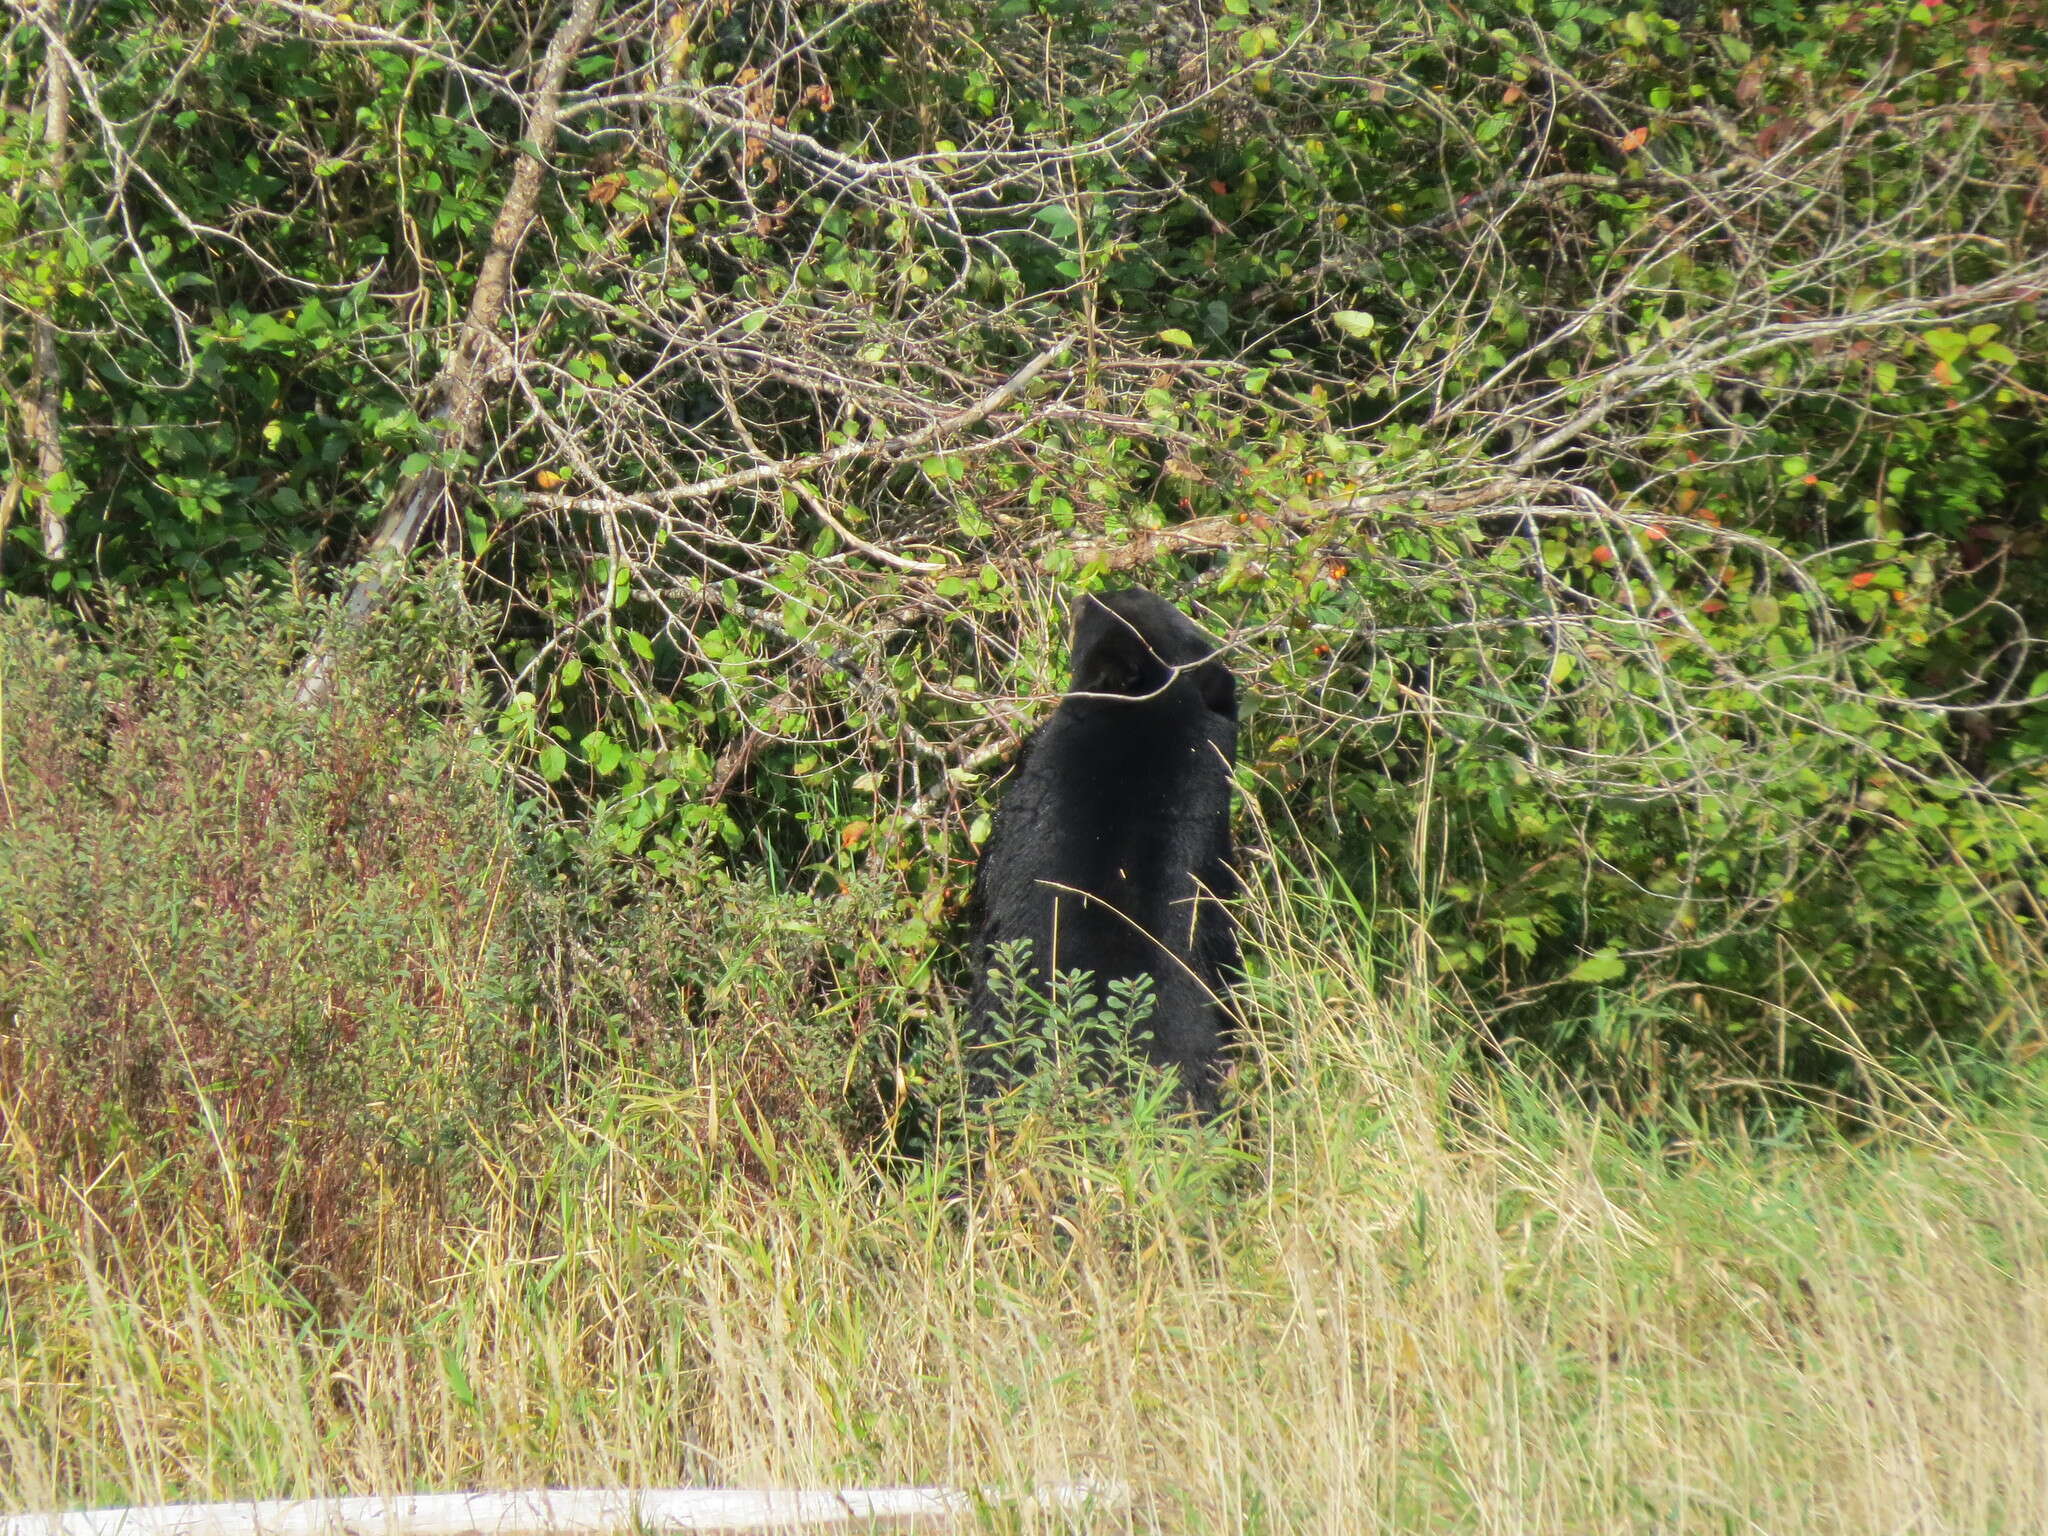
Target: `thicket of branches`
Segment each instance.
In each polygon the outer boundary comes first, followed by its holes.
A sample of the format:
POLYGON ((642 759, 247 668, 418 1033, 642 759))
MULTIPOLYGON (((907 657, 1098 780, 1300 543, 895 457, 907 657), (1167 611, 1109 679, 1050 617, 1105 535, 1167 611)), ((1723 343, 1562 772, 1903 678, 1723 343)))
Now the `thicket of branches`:
MULTIPOLYGON (((47 3, 8 6, 0 236, 9 401, 4 583, 96 613, 114 594, 205 606, 238 574, 353 582, 352 612, 371 623, 393 559, 458 555, 490 623, 499 730, 619 846, 678 879, 718 858, 805 882, 880 878, 894 891, 901 974, 917 975, 957 898, 996 766, 1059 676, 1060 595, 1097 581, 1153 584, 1229 635, 1254 701, 1248 788, 1267 856, 1351 883, 1369 920, 1468 988, 1507 1038, 1606 1061, 1656 1084, 1790 1073, 1834 1084, 1844 1036, 1886 1052, 2007 1050, 2038 1025, 2048 729, 2041 650, 2048 194, 2043 33, 2022 6, 1877 3, 1728 9, 1529 3, 768 3, 47 3)), ((319 646, 302 675, 309 702, 348 683, 319 646)))

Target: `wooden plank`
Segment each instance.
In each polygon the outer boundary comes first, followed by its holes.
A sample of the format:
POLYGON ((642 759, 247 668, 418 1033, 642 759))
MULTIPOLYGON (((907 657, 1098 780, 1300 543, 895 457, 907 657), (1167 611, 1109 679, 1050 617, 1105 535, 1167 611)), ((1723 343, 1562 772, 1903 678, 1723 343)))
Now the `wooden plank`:
MULTIPOLYGON (((504 1493, 482 1492, 126 1507, 0 1516, 0 1536, 611 1536, 627 1532, 759 1533, 828 1531, 945 1530, 972 1516, 977 1507, 1011 1502, 946 1486, 832 1490, 540 1490, 504 1493)), ((1123 1503, 1122 1489, 1079 1482, 1036 1489, 1018 1503, 1052 1513, 1123 1503)))

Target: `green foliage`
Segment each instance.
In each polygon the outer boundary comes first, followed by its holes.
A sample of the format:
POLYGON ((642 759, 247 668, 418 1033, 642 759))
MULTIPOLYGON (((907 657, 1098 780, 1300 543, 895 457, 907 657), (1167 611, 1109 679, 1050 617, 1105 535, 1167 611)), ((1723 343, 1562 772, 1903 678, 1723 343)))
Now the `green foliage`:
POLYGON ((61 176, 36 113, 49 35, 19 17, 0 60, 0 253, 10 396, 26 397, 31 316, 59 323, 66 469, 45 484, 15 419, 0 582, 100 621, 114 597, 186 613, 348 552, 396 483, 438 463, 460 490, 435 533, 497 617, 475 640, 487 733, 659 889, 722 880, 858 910, 861 941, 831 965, 922 990, 986 821, 992 769, 1059 675, 1058 595, 1132 578, 1204 605, 1255 691, 1246 786, 1282 851, 1366 889, 1381 943, 1406 950, 1413 926, 1496 1032, 1640 1094, 1766 1075, 1861 1092, 1851 1040, 1925 1068, 2030 1045, 2039 1025, 2048 663, 2041 654, 2048 345, 2035 105, 2048 90, 2039 28, 2006 7, 1776 4, 1694 13, 1559 0, 1228 1, 1203 15, 1122 0, 605 10, 571 83, 514 283, 481 451, 450 449, 423 402, 450 357, 527 128, 529 76, 559 9, 367 0, 338 12, 114 0, 63 23, 82 84, 61 176), (971 427, 939 431, 1057 337, 1068 353, 971 427), (69 517, 72 557, 45 561, 33 514, 69 517))
POLYGON ((190 629, 173 630, 149 610, 119 609, 119 642, 88 646, 29 603, 0 615, 0 745, 6 812, 0 835, 0 1043, 24 1128, 85 1165, 129 1155, 163 1163, 166 1200, 186 1198, 195 1179, 241 1239, 279 1220, 315 1263, 342 1241, 364 1180, 432 1168, 516 1112, 521 1086, 505 1076, 512 1059, 542 1045, 505 919, 507 890, 525 882, 501 775, 480 752, 454 695, 459 644, 424 608, 352 659, 352 684, 331 713, 317 719, 292 706, 290 660, 306 623, 253 601, 241 582, 190 629))
POLYGON ((1421 528, 1385 544, 1394 561, 1357 560, 1340 583, 1311 584, 1304 622, 1264 672, 1275 696, 1313 685, 1318 716, 1373 722, 1366 730, 1312 734, 1315 718, 1293 710, 1285 734, 1263 731, 1251 782, 1277 832, 1369 891, 1388 954, 1405 953, 1419 911, 1441 969, 1487 1006, 1495 1030, 1637 1097, 1709 1085, 1736 1065, 1830 1091, 1867 1092, 1852 1044, 1935 1073, 1997 1058, 2041 1027, 2040 847, 2048 846, 2048 783, 2039 760, 2020 760, 1987 781, 1955 760, 1952 716, 1903 698, 1899 671, 1927 665, 1929 637, 1888 605, 1851 644, 1829 638, 1826 598, 1789 563, 1700 533, 1648 538, 1610 524, 1614 560, 1676 603, 1688 588, 1748 593, 1714 616, 1611 612, 1531 625, 1526 615, 1557 610, 1560 581, 1611 581, 1588 551, 1597 531, 1574 540, 1421 528), (1328 787, 1311 803, 1292 787, 1307 778, 1328 787), (1477 568, 1481 577, 1452 585, 1438 571, 1477 568))
POLYGON ((998 945, 991 957, 989 983, 996 1005, 991 1038, 963 1043, 948 1032, 928 1031, 911 1057, 912 1081, 933 1122, 928 1139, 937 1144, 1018 1130, 1037 1121, 1039 1134, 1110 1125, 1126 1131, 1132 1123, 1156 1123, 1175 1114, 1178 1078, 1151 1065, 1143 1054, 1155 1002, 1149 977, 1116 978, 1098 995, 1087 971, 1059 971, 1042 991, 1031 980, 1029 940, 998 945))

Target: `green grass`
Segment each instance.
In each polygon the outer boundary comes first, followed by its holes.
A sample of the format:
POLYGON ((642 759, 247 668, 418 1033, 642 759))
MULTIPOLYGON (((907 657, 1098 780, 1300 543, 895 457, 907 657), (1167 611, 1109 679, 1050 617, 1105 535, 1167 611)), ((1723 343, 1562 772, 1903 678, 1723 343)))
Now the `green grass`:
POLYGON ((115 1239, 92 1210, 147 1198, 136 1162, 110 1164, 99 1188, 21 1191, 34 1159, 0 1099, 10 1191, 42 1214, 0 1257, 0 1500, 6 1507, 544 1484, 953 1482, 1006 1488, 1085 1475, 1129 1483, 1136 1502, 1087 1528, 1171 1531, 2027 1531, 2048 1520, 2048 1138, 2023 1106, 1982 1123, 1901 1121, 1861 1139, 1769 1147, 1619 1127, 1522 1079, 1463 1071, 1428 1009, 1348 955, 1342 910, 1263 913, 1262 1050, 1243 1077, 1243 1116, 1224 1134, 1153 1125, 1021 1128, 971 1163, 877 1167, 780 1130, 709 1087, 592 1073, 566 1105, 503 1135, 461 1212, 439 1214, 394 1185, 358 1230, 379 1257, 373 1282, 318 1314, 205 1211, 115 1239))

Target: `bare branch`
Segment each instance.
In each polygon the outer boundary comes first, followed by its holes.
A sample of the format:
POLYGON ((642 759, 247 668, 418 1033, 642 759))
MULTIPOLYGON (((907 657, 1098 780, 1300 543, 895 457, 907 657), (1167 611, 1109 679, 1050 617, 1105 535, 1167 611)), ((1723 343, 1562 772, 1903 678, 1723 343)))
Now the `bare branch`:
POLYGON ((876 441, 850 442, 827 450, 656 490, 639 496, 563 496, 540 494, 531 498, 536 505, 587 512, 668 506, 707 501, 741 488, 789 481, 857 461, 895 464, 976 426, 1019 396, 1046 368, 1066 354, 1072 343, 1064 339, 1042 350, 984 397, 915 431, 876 441))

